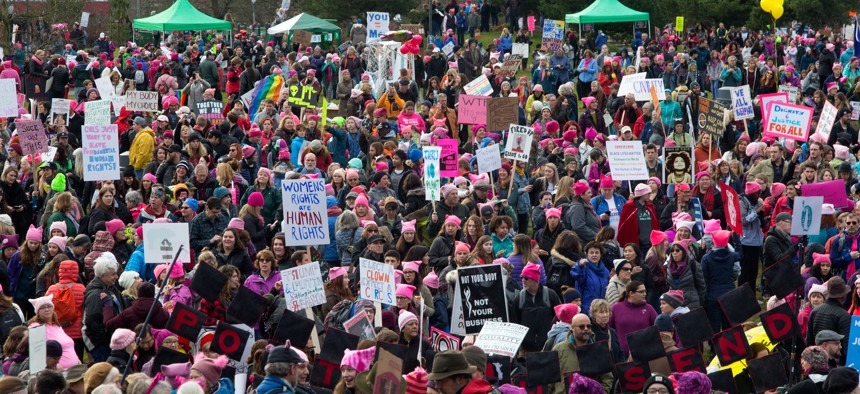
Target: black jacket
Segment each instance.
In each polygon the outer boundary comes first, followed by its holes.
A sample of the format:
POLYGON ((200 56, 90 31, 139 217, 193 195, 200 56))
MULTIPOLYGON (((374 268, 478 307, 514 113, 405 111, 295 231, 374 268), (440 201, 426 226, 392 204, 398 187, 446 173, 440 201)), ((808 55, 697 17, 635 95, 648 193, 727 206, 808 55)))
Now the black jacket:
POLYGON ((116 285, 110 286, 106 285, 99 277, 95 277, 87 286, 85 292, 83 325, 85 327, 83 331, 84 339, 88 349, 93 349, 90 347, 106 346, 110 343, 111 333, 106 328, 103 319, 103 304, 99 294, 106 293, 113 301, 109 304, 113 309, 114 314, 118 314, 126 308, 120 289, 116 285))
POLYGON ((777 229, 775 225, 769 229, 764 242, 763 259, 765 267, 769 267, 787 257, 795 255, 797 251, 796 246, 787 235, 777 229))
MULTIPOLYGON (((831 330, 845 337, 841 340, 843 349, 848 349, 849 332, 851 328, 851 316, 836 299, 828 298, 824 303, 814 308, 809 318, 807 334, 805 339, 807 343, 815 343, 815 337, 821 330, 831 330)), ((844 365, 847 351, 844 351, 838 365, 844 365)))

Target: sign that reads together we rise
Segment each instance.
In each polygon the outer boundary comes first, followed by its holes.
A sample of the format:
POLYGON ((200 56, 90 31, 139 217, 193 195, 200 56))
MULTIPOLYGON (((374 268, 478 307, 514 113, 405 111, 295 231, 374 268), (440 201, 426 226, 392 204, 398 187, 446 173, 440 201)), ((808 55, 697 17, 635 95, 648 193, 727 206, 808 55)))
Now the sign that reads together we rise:
POLYGON ((285 246, 307 246, 328 244, 330 239, 327 212, 325 200, 325 182, 321 179, 301 179, 297 180, 285 180, 281 183, 284 219, 282 226, 285 237, 285 246))

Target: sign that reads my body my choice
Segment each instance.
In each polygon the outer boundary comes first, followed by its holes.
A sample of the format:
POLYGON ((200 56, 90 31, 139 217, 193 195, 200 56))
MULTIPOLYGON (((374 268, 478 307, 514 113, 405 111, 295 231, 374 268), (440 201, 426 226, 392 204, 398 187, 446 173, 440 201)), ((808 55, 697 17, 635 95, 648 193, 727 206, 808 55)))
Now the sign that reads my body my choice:
POLYGON ((330 239, 326 206, 324 179, 300 179, 298 180, 285 180, 281 183, 284 217, 282 225, 285 236, 286 246, 307 246, 328 244, 330 239))

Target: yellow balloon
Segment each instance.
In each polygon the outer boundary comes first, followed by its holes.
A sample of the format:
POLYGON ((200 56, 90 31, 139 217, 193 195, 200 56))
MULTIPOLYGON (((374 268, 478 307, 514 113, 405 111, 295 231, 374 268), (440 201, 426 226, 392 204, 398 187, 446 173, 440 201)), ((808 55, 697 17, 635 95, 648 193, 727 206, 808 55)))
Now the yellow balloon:
POLYGON ((774 20, 776 20, 780 19, 783 14, 784 10, 782 5, 778 4, 771 9, 771 15, 773 16, 774 20))
POLYGON ((764 12, 771 12, 772 9, 775 4, 775 0, 761 0, 760 2, 760 6, 764 12))

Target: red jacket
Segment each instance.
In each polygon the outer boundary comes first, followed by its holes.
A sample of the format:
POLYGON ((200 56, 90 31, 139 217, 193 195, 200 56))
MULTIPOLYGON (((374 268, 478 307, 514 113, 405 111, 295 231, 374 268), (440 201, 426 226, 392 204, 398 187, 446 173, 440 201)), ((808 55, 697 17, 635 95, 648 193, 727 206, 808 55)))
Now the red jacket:
POLYGON ((85 298, 85 285, 78 283, 79 277, 79 268, 77 263, 72 260, 67 260, 60 263, 58 273, 59 283, 50 286, 47 290, 45 295, 56 295, 60 292, 60 287, 66 287, 70 286, 75 299, 75 308, 77 312, 77 317, 73 320, 71 325, 62 327, 64 331, 71 339, 78 339, 82 338, 83 303, 85 298))
MULTIPOLYGON (((634 204, 635 199, 626 202, 623 206, 621 212, 617 237, 617 241, 622 247, 629 243, 633 243, 639 246, 639 242, 638 215, 636 206, 634 204)), ((651 215, 652 229, 656 230, 660 229, 658 217, 653 204, 649 201, 644 205, 651 215)), ((643 250, 643 253, 647 253, 647 250, 643 250)))

